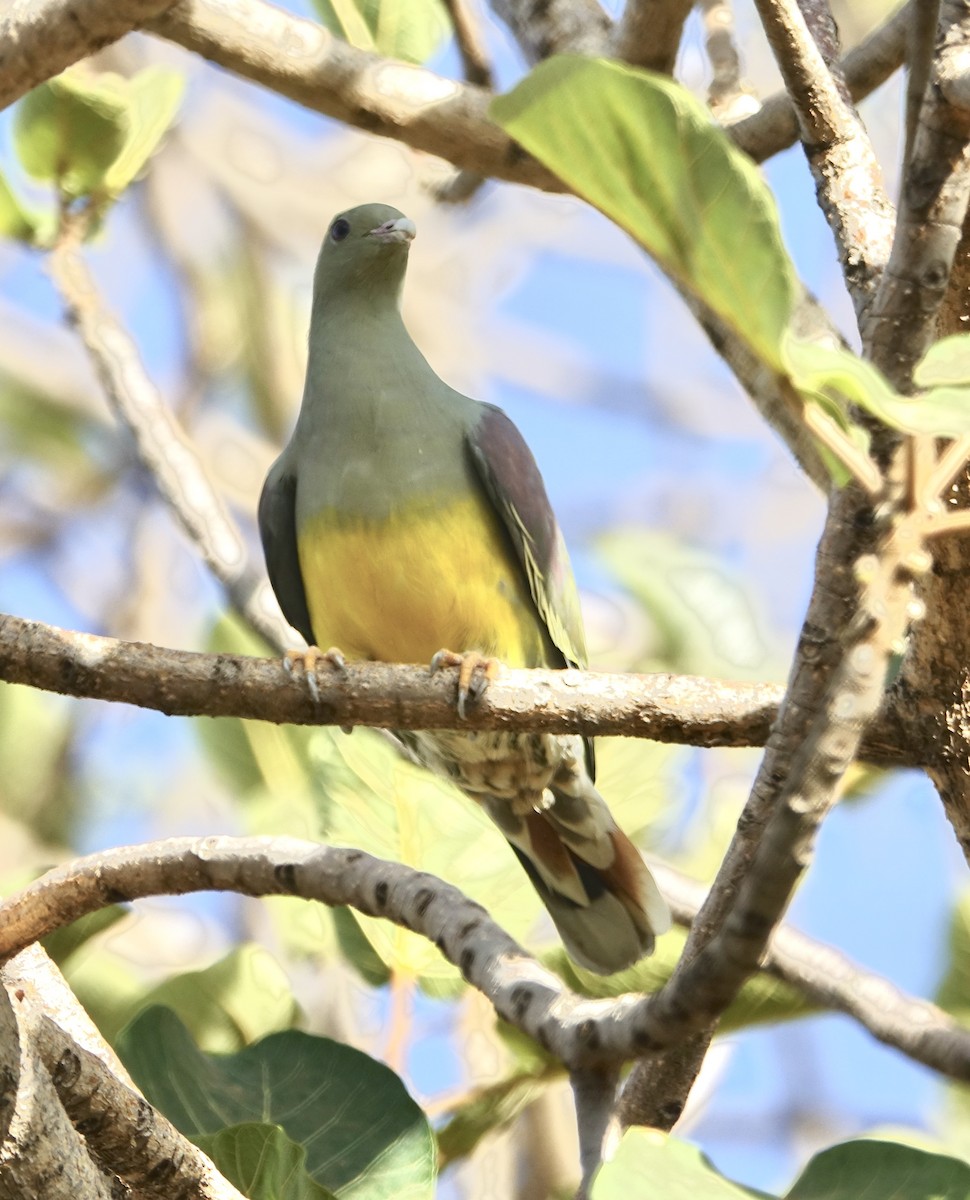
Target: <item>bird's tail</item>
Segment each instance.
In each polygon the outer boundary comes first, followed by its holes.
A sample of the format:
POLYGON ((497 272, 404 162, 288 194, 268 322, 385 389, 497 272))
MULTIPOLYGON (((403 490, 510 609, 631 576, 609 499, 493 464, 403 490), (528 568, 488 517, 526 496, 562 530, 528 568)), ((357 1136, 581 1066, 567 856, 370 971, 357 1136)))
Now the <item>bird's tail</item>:
POLYGON ((670 928, 671 914, 654 880, 634 845, 616 824, 606 804, 584 771, 570 777, 567 792, 554 784, 546 793, 550 803, 524 817, 512 818, 507 804, 492 800, 486 807, 512 846, 548 910, 569 955, 583 967, 604 975, 626 968, 653 951, 656 936, 670 928))

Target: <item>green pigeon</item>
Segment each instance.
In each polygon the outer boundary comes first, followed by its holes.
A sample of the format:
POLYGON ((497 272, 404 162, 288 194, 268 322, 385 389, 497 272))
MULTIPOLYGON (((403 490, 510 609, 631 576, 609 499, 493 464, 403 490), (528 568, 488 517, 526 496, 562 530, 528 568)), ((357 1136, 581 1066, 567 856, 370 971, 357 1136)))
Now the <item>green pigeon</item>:
MULTIPOLYGON (((585 640, 576 588, 564 543, 535 462, 519 431, 498 407, 466 397, 439 379, 411 339, 399 309, 414 223, 391 206, 369 203, 337 215, 327 231, 315 271, 306 380, 301 409, 291 440, 269 472, 259 503, 259 523, 270 579, 286 618, 313 647, 337 647, 347 659, 410 663, 463 661, 466 668, 496 659, 517 668, 585 666, 585 640)), ((579 736, 509 732, 403 731, 400 735, 424 766, 449 779, 484 808, 509 842, 550 913, 569 954, 589 970, 611 974, 646 955, 671 922, 667 907, 637 850, 617 825, 593 783, 591 747, 579 736)), ((459 704, 465 705, 470 668, 460 674, 459 704)))

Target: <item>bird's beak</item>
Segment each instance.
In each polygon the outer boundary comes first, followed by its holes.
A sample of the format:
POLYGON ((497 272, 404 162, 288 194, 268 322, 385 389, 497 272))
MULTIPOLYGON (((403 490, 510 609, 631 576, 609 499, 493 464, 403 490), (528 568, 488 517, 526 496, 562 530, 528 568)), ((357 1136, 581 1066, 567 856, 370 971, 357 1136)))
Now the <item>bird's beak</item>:
POLYGON ((416 227, 413 221, 406 217, 401 217, 394 220, 388 221, 369 231, 368 235, 384 243, 408 243, 416 236, 416 227))

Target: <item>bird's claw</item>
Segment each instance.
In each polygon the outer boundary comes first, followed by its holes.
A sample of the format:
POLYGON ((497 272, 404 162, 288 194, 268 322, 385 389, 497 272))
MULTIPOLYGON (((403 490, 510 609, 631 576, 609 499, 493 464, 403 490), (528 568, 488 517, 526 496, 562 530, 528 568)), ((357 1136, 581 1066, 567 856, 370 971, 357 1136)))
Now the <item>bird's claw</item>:
POLYGON ((341 673, 346 672, 346 661, 342 652, 334 646, 324 652, 315 646, 310 646, 303 650, 287 650, 283 657, 283 665, 288 675, 296 681, 302 676, 314 703, 319 704, 320 697, 317 674, 320 663, 324 662, 331 668, 341 673))
POLYGON ((458 667, 458 684, 457 711, 460 719, 465 720, 469 701, 473 704, 480 700, 486 691, 489 683, 496 678, 501 661, 493 657, 484 656, 475 650, 459 654, 447 649, 441 649, 433 656, 430 665, 430 672, 433 674, 445 667, 458 667))

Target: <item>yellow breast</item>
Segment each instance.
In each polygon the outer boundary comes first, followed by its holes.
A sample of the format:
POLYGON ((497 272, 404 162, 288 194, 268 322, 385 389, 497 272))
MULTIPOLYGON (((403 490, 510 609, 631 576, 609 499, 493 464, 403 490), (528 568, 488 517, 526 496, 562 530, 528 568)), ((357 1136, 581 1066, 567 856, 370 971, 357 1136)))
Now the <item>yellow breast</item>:
POLYGON ((395 662, 426 663, 442 647, 459 653, 471 650, 499 658, 511 666, 537 666, 546 663, 545 637, 521 569, 500 522, 483 497, 473 496, 441 505, 409 503, 384 520, 353 519, 329 509, 304 522, 298 536, 299 557, 315 639, 320 647, 336 646, 350 658, 395 662))

